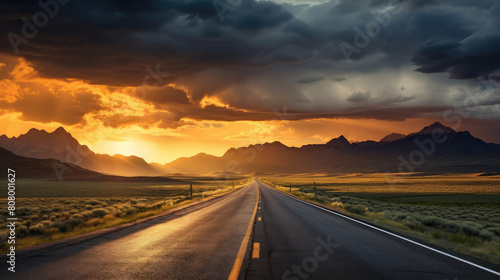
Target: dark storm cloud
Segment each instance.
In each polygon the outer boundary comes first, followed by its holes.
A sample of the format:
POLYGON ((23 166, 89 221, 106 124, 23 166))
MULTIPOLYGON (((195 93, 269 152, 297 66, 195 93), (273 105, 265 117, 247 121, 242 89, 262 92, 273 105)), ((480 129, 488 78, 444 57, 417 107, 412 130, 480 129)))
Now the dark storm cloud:
MULTIPOLYGON (((82 79, 94 84, 114 86, 141 86, 146 76, 151 74, 145 67, 159 65, 161 71, 170 73, 161 82, 160 87, 152 90, 142 98, 160 107, 173 104, 164 115, 149 116, 148 122, 161 122, 162 127, 175 127, 182 118, 225 120, 272 120, 272 113, 261 113, 274 107, 280 108, 286 103, 300 118, 331 117, 398 119, 416 116, 442 104, 431 98, 426 105, 425 98, 416 110, 396 109, 349 111, 358 102, 365 100, 377 105, 403 106, 400 103, 417 98, 410 91, 406 96, 396 92, 388 93, 387 98, 375 98, 383 89, 374 88, 361 78, 359 87, 347 89, 341 86, 352 78, 387 72, 394 73, 416 69, 424 74, 447 72, 454 79, 472 79, 494 73, 500 64, 499 55, 494 51, 500 48, 499 19, 499 5, 493 0, 472 1, 460 0, 391 1, 371 0, 349 1, 330 1, 320 4, 279 4, 268 1, 242 0, 241 4, 226 12, 222 21, 210 0, 160 0, 126 1, 71 0, 67 4, 59 5, 59 12, 48 20, 48 24, 38 29, 37 34, 26 43, 19 43, 19 53, 15 54, 7 36, 12 32, 22 36, 23 16, 31 21, 34 14, 42 10, 37 1, 19 0, 6 0, 0 6, 0 52, 24 57, 44 77, 82 79), (387 24, 352 56, 350 65, 338 45, 343 42, 356 46, 356 28, 366 33, 366 25, 384 16, 387 24), (195 105, 208 96, 216 97, 233 109, 210 106, 203 108, 195 105), (374 96, 355 94, 349 97, 357 88, 370 89, 374 96), (179 86, 182 90, 165 86, 169 84, 179 86)), ((139 116, 126 119, 109 119, 108 125, 126 125, 140 120, 139 116)), ((394 83, 388 87, 400 89, 399 81, 387 79, 384 83, 394 83)), ((444 86, 435 88, 440 91, 452 82, 436 78, 444 86)))
POLYGON ((347 98, 347 101, 354 102, 363 102, 368 101, 371 97, 371 92, 369 91, 364 92, 358 91, 359 92, 354 92, 352 95, 347 98))
POLYGON ((442 38, 433 38, 421 44, 412 59, 413 63, 418 66, 417 71, 425 73, 435 73, 444 72, 449 73, 450 78, 457 79, 466 79, 487 78, 500 69, 500 55, 498 51, 500 48, 500 31, 498 28, 500 25, 500 4, 496 4, 486 9, 483 16, 487 19, 481 28, 458 39, 442 38))
MULTIPOLYGON (((258 58, 262 42, 251 42, 253 37, 260 32, 276 29, 294 17, 278 5, 268 2, 243 1, 239 8, 226 15, 224 21, 220 20, 211 0, 194 0, 160 1, 156 0, 138 1, 86 1, 72 0, 68 4, 60 5, 58 14, 48 20, 48 24, 39 29, 37 35, 26 44, 19 44, 19 54, 32 63, 43 75, 58 78, 74 78, 87 80, 96 84, 119 85, 140 85, 145 72, 144 65, 161 63, 167 67, 172 77, 215 67, 229 67, 235 65, 247 65, 262 66, 281 60, 294 61, 291 57, 278 53, 262 58, 258 58)), ((12 47, 6 35, 12 32, 22 36, 23 21, 22 16, 31 19, 32 15, 41 10, 36 1, 5 1, 2 3, 0 32, 4 35, 0 49, 4 53, 13 53, 12 47)))
MULTIPOLYGON (((426 73, 450 71, 458 78, 471 76, 491 71, 496 63, 473 59, 481 50, 481 45, 490 50, 498 46, 498 37, 492 36, 481 41, 472 41, 458 48, 442 49, 448 40, 457 44, 463 39, 482 27, 478 23, 473 13, 488 12, 490 17, 498 16, 491 1, 454 1, 452 8, 447 1, 400 1, 381 1, 375 0, 328 2, 318 5, 281 5, 264 1, 242 0, 240 5, 225 13, 222 22, 211 0, 171 0, 119 1, 73 0, 58 7, 59 12, 48 19, 48 24, 39 28, 35 37, 19 45, 19 55, 29 60, 42 75, 51 77, 84 79, 96 84, 117 85, 140 85, 147 72, 143 69, 146 65, 159 63, 171 73, 168 80, 209 69, 220 68, 265 67, 279 63, 289 63, 304 71, 311 67, 300 64, 311 59, 341 61, 346 59, 338 46, 342 40, 352 45, 355 34, 354 27, 365 30, 365 24, 374 20, 373 14, 385 14, 380 10, 397 5, 403 11, 390 16, 389 24, 358 54, 352 56, 355 61, 376 53, 386 53, 396 59, 387 59, 384 66, 395 66, 408 65, 411 52, 420 44, 424 43, 418 50, 413 59, 419 70, 426 73), (470 6, 471 16, 465 16, 460 8, 470 6), (436 47, 442 47, 439 55, 435 53, 436 47)), ((5 35, 0 46, 0 52, 14 53, 7 35, 12 32, 22 36, 23 16, 31 20, 33 15, 43 9, 35 1, 2 1, 0 32, 5 35)), ((381 65, 366 66, 355 71, 367 72, 379 69, 381 65)), ((491 57, 492 53, 481 54, 481 58, 491 57)))
POLYGON ((135 95, 139 97, 144 100, 159 104, 170 104, 174 103, 185 104, 189 104, 189 100, 185 91, 180 89, 174 88, 170 86, 165 86, 164 87, 160 87, 149 89, 145 87, 145 90, 136 90, 135 95))
POLYGON ((307 84, 314 83, 320 81, 325 80, 325 77, 321 76, 316 76, 312 77, 309 77, 305 78, 297 79, 297 83, 302 84, 307 84))

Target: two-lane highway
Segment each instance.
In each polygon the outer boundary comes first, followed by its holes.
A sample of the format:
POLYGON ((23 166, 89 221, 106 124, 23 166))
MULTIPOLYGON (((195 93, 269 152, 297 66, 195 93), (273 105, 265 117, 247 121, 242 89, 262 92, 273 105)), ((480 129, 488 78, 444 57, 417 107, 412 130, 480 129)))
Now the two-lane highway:
MULTIPOLYGON (((396 279, 461 279, 500 279, 498 275, 473 266, 358 223, 328 212, 318 207, 309 205, 258 182, 260 191, 260 208, 258 212, 253 243, 259 243, 259 258, 253 258, 247 273, 248 279, 396 279)), ((500 271, 498 266, 486 264, 493 270, 500 271)))
POLYGON ((220 198, 158 218, 80 243, 61 248, 53 248, 37 252, 16 262, 16 273, 9 272, 4 264, 0 273, 0 279, 55 279, 59 280, 72 279, 227 279, 233 266, 257 203, 257 186, 255 182, 249 185, 220 198))
MULTIPOLYGON (((500 267, 463 256, 457 256, 481 265, 478 267, 464 262, 401 238, 327 211, 289 196, 267 186, 256 179, 246 187, 221 197, 157 218, 78 243, 65 246, 53 246, 25 255, 20 251, 16 265, 16 273, 8 272, 5 264, 0 274, 0 279, 223 279, 245 278, 252 279, 440 279, 456 280, 471 279, 499 279, 500 267)), ((0 259, 5 263, 5 255, 0 259)))

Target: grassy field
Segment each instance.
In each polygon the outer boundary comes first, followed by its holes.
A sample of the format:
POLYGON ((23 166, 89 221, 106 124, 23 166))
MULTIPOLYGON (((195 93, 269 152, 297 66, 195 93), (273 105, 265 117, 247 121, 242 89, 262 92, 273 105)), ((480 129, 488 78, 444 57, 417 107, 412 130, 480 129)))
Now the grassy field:
MULTIPOLYGON (((18 219, 16 229, 16 248, 19 249, 105 228, 129 222, 163 212, 176 206, 190 202, 189 184, 193 183, 193 200, 199 200, 206 197, 234 190, 241 187, 249 181, 246 179, 242 179, 230 181, 226 180, 201 179, 197 178, 183 184, 112 182, 61 182, 34 180, 17 180, 16 185, 16 215, 18 219)), ((8 235, 6 219, 8 212, 5 206, 0 214, 5 217, 0 223, 0 252, 7 252, 6 239, 8 235)), ((2 196, 1 201, 2 205, 7 205, 7 199, 2 196)))
POLYGON ((385 174, 362 175, 358 174, 333 176, 307 174, 300 176, 265 177, 261 179, 280 190, 289 193, 291 184, 293 196, 323 204, 334 209, 393 230, 406 233, 431 243, 500 264, 500 176, 489 176, 483 177, 476 174, 454 175, 425 175, 400 178, 396 181, 387 179, 385 174), (316 196, 314 192, 314 181, 317 188, 316 196))

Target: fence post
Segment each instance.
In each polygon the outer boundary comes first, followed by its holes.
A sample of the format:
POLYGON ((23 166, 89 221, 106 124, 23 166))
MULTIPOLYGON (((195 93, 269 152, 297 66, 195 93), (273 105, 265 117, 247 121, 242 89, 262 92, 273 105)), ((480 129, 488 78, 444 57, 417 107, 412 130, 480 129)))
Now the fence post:
POLYGON ((193 199, 193 191, 192 182, 190 185, 190 199, 193 199))
POLYGON ((314 186, 314 197, 316 198, 317 197, 316 184, 317 183, 313 182, 314 186))

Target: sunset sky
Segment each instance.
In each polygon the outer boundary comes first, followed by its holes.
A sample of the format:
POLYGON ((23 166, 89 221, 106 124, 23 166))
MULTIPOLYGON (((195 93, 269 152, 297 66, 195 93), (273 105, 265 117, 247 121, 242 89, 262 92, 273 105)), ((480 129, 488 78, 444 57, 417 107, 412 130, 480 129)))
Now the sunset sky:
POLYGON ((50 1, 50 8, 38 6, 38 1, 7 0, 0 7, 0 135, 18 136, 33 127, 52 131, 61 125, 83 144, 100 153, 135 155, 160 163, 203 152, 221 156, 228 148, 278 140, 290 146, 324 142, 343 134, 349 141, 378 140, 391 132, 412 133, 437 120, 459 131, 468 130, 475 136, 489 142, 500 143, 500 6, 496 0, 470 1, 465 0, 385 1, 307 1, 291 0, 269 1, 240 0, 100 1, 92 0, 50 1))

